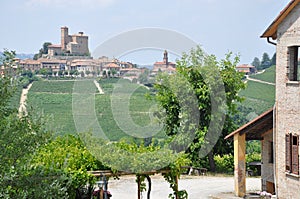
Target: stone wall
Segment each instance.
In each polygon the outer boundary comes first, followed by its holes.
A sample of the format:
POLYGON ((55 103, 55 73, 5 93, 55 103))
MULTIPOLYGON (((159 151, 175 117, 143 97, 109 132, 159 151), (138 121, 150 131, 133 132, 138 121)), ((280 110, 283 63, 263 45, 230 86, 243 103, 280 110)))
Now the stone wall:
POLYGON ((294 198, 300 196, 300 187, 299 176, 296 176, 286 173, 286 165, 285 159, 286 155, 285 136, 288 133, 292 133, 300 135, 300 81, 289 81, 287 76, 289 69, 290 62, 289 57, 290 59, 288 47, 293 46, 300 46, 300 3, 294 9, 277 28, 277 52, 276 81, 276 106, 277 104, 276 113, 276 138, 275 142, 276 146, 276 166, 277 194, 278 198, 294 198))

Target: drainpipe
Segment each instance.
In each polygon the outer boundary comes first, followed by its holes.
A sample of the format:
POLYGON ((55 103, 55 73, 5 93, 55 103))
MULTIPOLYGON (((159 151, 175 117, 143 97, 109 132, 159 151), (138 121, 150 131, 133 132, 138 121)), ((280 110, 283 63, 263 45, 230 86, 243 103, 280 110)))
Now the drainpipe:
POLYGON ((276 146, 277 144, 275 138, 276 140, 275 132, 276 134, 276 118, 277 120, 276 115, 276 101, 273 107, 273 147, 272 145, 273 149, 273 173, 274 179, 275 189, 276 199, 278 194, 277 192, 277 188, 276 177, 277 179, 276 170, 276 146))
POLYGON ((270 37, 267 37, 267 42, 271 44, 276 46, 277 44, 277 43, 270 41, 270 37))

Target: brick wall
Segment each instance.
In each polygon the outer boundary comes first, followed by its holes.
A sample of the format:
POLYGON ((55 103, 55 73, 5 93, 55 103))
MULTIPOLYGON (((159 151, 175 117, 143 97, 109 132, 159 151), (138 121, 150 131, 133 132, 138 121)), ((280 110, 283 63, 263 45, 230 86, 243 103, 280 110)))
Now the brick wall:
POLYGON ((278 198, 294 198, 300 195, 300 184, 299 177, 290 175, 285 172, 285 156, 286 152, 285 141, 285 135, 288 133, 292 133, 300 135, 300 81, 289 81, 288 78, 290 62, 290 57, 288 48, 291 46, 300 46, 300 3, 294 9, 279 26, 277 32, 277 51, 276 82, 276 103, 277 107, 276 112, 276 138, 275 142, 276 146, 276 166, 277 194, 278 198))

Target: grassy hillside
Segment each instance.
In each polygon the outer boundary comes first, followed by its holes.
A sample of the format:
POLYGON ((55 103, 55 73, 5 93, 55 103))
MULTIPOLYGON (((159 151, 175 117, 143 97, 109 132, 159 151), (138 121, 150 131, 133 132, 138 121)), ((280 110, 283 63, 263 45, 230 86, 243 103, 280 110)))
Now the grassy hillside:
MULTIPOLYGON (((39 81, 34 83, 28 95, 28 105, 34 108, 34 110, 44 114, 48 118, 47 127, 59 134, 72 133, 76 132, 75 126, 72 113, 72 94, 74 81, 39 81)), ((113 78, 111 79, 102 80, 99 82, 105 94, 101 95, 99 94, 95 95, 95 101, 96 115, 99 123, 102 129, 108 138, 112 140, 117 140, 128 136, 118 126, 113 116, 111 108, 111 95, 114 87, 119 79, 113 78)), ((145 87, 140 87, 133 92, 133 93, 130 97, 129 111, 133 121, 138 125, 145 126, 149 124, 150 120, 148 109, 154 105, 154 101, 146 99, 145 95, 148 91, 145 87)), ((126 85, 125 87, 129 88, 134 85, 127 80, 123 80, 122 84, 126 85)), ((92 84, 90 85, 94 86, 95 94, 97 91, 96 86, 92 84)), ((120 96, 120 100, 122 100, 122 96, 120 96)), ((118 114, 122 114, 121 110, 118 114)), ((82 109, 85 107, 78 107, 82 109)))
POLYGON ((239 93, 239 94, 245 98, 245 101, 241 104, 247 107, 250 107, 255 110, 255 113, 259 115, 260 114, 264 112, 273 106, 275 101, 275 86, 257 82, 252 81, 248 81, 247 84, 247 88, 239 93))
POLYGON ((271 66, 271 67, 266 69, 264 73, 260 74, 251 75, 250 77, 256 79, 272 83, 275 83, 275 66, 271 66))
POLYGON ((74 81, 38 81, 34 82, 28 94, 27 102, 29 106, 33 108, 33 110, 39 113, 44 115, 48 121, 46 125, 48 129, 50 129, 59 134, 70 133, 75 132, 75 127, 72 114, 72 90, 74 81))
MULTIPOLYGON (((275 100, 275 86, 273 85, 248 80, 247 83, 247 88, 239 93, 239 95, 244 97, 245 101, 241 103, 239 110, 242 111, 240 118, 244 118, 242 123, 244 123, 250 120, 255 116, 259 115, 274 106, 275 100), (247 118, 247 120, 244 119, 247 118)), ((268 68, 264 73, 256 75, 252 75, 251 78, 258 79, 267 82, 271 82, 271 83, 275 82, 275 66, 271 66, 273 67, 268 68)))

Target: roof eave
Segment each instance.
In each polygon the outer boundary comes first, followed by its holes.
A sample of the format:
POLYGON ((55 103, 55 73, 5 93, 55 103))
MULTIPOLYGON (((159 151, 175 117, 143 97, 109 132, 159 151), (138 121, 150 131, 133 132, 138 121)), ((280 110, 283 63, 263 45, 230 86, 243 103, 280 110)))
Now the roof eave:
POLYGON ((261 36, 261 38, 266 38, 270 37, 274 40, 278 39, 277 38, 277 30, 278 26, 287 16, 293 9, 299 2, 300 4, 300 0, 292 0, 280 13, 277 17, 272 23, 261 36))

